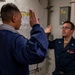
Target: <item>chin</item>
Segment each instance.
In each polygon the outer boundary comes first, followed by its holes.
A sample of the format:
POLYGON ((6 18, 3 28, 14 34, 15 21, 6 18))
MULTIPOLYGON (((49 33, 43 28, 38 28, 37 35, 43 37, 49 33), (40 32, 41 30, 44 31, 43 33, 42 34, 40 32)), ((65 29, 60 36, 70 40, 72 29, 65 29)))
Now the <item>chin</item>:
POLYGON ((66 37, 66 35, 63 35, 63 37, 66 37))
POLYGON ((67 35, 62 35, 64 37, 67 35))
POLYGON ((17 30, 19 30, 19 28, 14 28, 17 30))

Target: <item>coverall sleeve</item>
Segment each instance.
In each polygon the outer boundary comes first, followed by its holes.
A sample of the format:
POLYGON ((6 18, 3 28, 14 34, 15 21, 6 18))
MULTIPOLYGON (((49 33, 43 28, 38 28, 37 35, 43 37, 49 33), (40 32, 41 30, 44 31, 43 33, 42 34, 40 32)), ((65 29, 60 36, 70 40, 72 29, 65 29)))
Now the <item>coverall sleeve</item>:
POLYGON ((50 49, 54 49, 55 47, 55 40, 51 41, 49 39, 48 43, 49 42, 48 48, 50 49))
POLYGON ((46 34, 45 34, 43 29, 41 28, 39 24, 38 24, 34 25, 34 26, 31 31, 31 38, 29 40, 22 36, 19 36, 16 40, 15 46, 15 50, 14 54, 17 61, 24 64, 34 64, 42 62, 45 58, 47 53, 48 46, 48 42, 46 34))

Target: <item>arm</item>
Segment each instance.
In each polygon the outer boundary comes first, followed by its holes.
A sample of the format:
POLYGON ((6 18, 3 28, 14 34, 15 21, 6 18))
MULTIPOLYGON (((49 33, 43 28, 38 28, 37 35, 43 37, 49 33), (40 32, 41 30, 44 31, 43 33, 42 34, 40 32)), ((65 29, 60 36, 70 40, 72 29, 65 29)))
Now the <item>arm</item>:
POLYGON ((30 16, 31 14, 30 19, 30 24, 32 28, 31 32, 31 36, 30 40, 27 39, 22 36, 20 36, 16 39, 15 46, 15 53, 14 54, 17 61, 24 64, 35 64, 41 62, 45 59, 47 53, 48 45, 48 41, 45 33, 44 32, 44 31, 40 26, 38 21, 34 15, 34 12, 30 11, 30 16))
POLYGON ((50 49, 54 49, 55 47, 55 40, 51 41, 49 39, 48 43, 49 42, 48 48, 50 49))
POLYGON ((16 45, 15 50, 15 57, 18 62, 25 64, 35 64, 41 62, 45 59, 47 51, 48 45, 48 41, 43 29, 38 25, 37 25, 32 29, 31 33, 31 37, 30 40, 27 39, 22 36, 19 36, 16 40, 15 47, 16 45))
MULTIPOLYGON (((50 26, 49 24, 44 30, 46 34, 49 34, 51 32, 52 28, 51 24, 50 26)), ((48 40, 49 44, 48 47, 49 49, 53 49, 54 47, 55 40, 52 41, 48 40)))

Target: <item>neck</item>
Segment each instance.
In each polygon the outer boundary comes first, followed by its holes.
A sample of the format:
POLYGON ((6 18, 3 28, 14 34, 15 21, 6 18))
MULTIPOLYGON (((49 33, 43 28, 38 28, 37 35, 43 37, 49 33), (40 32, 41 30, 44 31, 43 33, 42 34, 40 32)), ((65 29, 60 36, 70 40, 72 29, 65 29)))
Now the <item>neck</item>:
POLYGON ((14 28, 15 28, 13 23, 11 22, 3 22, 3 23, 13 27, 14 28))
POLYGON ((72 36, 68 36, 70 37, 64 37, 64 41, 69 42, 71 40, 72 36))

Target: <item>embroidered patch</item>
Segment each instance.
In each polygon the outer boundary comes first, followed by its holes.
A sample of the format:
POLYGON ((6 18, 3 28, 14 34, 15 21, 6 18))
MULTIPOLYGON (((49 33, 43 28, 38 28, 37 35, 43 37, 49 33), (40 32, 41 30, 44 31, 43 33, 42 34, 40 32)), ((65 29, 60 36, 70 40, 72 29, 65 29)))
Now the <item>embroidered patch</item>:
POLYGON ((72 49, 66 51, 69 52, 67 53, 74 54, 75 52, 75 50, 70 50, 72 49))

